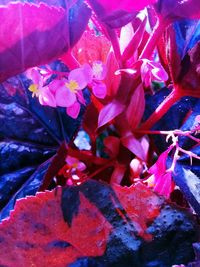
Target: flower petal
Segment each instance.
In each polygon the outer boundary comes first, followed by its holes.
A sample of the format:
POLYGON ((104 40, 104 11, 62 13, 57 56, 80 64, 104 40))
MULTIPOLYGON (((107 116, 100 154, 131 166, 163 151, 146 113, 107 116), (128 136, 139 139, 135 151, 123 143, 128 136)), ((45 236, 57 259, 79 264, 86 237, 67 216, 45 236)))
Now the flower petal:
POLYGON ((66 111, 68 115, 74 119, 76 119, 78 117, 80 110, 80 104, 77 102, 75 102, 72 106, 68 107, 67 107, 66 111))
POLYGON ((103 83, 94 83, 94 85, 92 87, 92 91, 94 95, 98 98, 102 98, 101 99, 105 98, 107 90, 106 85, 103 83))
POLYGON ((58 88, 56 91, 55 97, 56 101, 56 105, 62 107, 68 107, 72 106, 75 103, 76 99, 76 95, 69 90, 69 89, 65 87, 67 86, 65 86, 58 88))
POLYGON ((77 82, 78 86, 77 90, 78 89, 83 89, 87 86, 88 82, 88 80, 84 70, 82 68, 78 68, 73 70, 69 73, 68 80, 70 81, 68 82, 73 81, 77 82))
MULTIPOLYGON (((57 90, 65 85, 65 80, 58 80, 56 79, 52 81, 48 86, 48 87, 53 94, 55 94, 57 90)), ((66 81, 67 83, 67 80, 66 81)))
POLYGON ((44 87, 40 90, 42 90, 41 94, 39 96, 39 101, 41 105, 47 105, 52 107, 56 107, 56 100, 54 96, 50 90, 49 91, 48 87, 44 87))
POLYGON ((33 68, 26 71, 26 76, 33 81, 34 84, 38 84, 39 85, 41 77, 40 73, 39 72, 36 68, 33 68))
POLYGON ((81 68, 84 73, 85 77, 85 78, 87 81, 87 83, 91 83, 93 78, 93 71, 90 65, 88 64, 83 64, 81 68))

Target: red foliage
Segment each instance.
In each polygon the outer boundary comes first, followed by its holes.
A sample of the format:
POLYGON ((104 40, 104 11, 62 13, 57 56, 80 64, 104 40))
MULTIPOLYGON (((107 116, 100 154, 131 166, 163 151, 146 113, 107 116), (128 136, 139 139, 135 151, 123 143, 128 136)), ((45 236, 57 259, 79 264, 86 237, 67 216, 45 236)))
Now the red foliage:
MULTIPOLYGON (((79 193, 79 204, 78 211, 73 217, 71 226, 64 221, 61 205, 62 190, 60 187, 50 192, 39 193, 34 197, 29 197, 17 201, 15 209, 11 214, 9 219, 3 221, 0 226, 0 240, 1 244, 0 257, 0 264, 8 266, 37 266, 44 267, 48 266, 55 267, 63 267, 73 262, 77 259, 84 256, 100 256, 104 254, 109 236, 112 231, 121 231, 117 228, 113 229, 113 226, 106 219, 105 215, 101 213, 99 208, 89 201, 81 190, 81 186, 79 193)), ((146 239, 150 239, 152 237, 145 232, 148 223, 152 222, 154 218, 158 216, 163 200, 141 183, 131 187, 114 186, 113 188, 115 193, 127 215, 123 214, 116 203, 116 199, 112 200, 114 208, 128 226, 127 218, 129 217, 139 235, 146 239)), ((113 209, 109 203, 104 203, 107 210, 113 209)), ((101 182, 97 184, 101 189, 101 182)), ((79 189, 79 187, 75 187, 73 190, 79 189)), ((123 226, 119 223, 119 228, 123 226)))

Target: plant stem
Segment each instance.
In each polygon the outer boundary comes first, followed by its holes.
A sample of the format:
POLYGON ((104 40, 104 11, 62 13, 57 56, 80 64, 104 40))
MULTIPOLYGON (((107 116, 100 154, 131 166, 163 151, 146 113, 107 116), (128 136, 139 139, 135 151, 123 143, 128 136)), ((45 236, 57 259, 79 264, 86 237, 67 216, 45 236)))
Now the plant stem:
POLYGON ((154 50, 156 45, 159 40, 161 35, 163 34, 164 30, 168 24, 168 23, 162 20, 158 19, 156 24, 151 34, 147 43, 142 52, 140 56, 140 59, 147 58, 145 59, 149 59, 151 56, 154 50))
POLYGON ((143 131, 150 130, 154 124, 158 122, 166 113, 172 106, 174 104, 182 97, 176 90, 173 90, 165 99, 156 109, 152 115, 144 122, 138 130, 139 131, 143 131))
POLYGON ((122 68, 122 55, 121 55, 119 43, 117 35, 115 31, 115 30, 112 29, 105 25, 104 25, 107 31, 107 35, 108 35, 111 41, 113 50, 119 66, 119 68, 122 68))

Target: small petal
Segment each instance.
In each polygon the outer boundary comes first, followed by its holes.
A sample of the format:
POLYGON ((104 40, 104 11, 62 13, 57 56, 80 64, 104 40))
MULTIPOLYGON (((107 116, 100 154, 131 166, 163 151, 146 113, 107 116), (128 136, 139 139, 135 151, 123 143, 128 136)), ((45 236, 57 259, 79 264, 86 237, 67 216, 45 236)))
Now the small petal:
POLYGON ((154 79, 157 81, 167 81, 168 79, 168 75, 166 71, 164 69, 160 63, 154 63, 154 67, 152 71, 152 76, 155 78, 151 80, 155 80, 154 79))
POLYGON ((83 64, 81 68, 84 73, 85 77, 85 78, 87 81, 87 83, 91 83, 93 78, 93 71, 90 65, 88 64, 83 64))
POLYGON ((82 68, 79 68, 72 70, 69 74, 68 78, 69 82, 72 81, 76 82, 78 85, 79 86, 75 89, 84 89, 87 85, 88 81, 86 76, 85 73, 82 68))
POLYGON ((63 86, 63 87, 57 89, 55 96, 56 101, 56 105, 62 107, 69 107, 73 105, 75 103, 76 99, 76 95, 69 90, 69 89, 65 87, 67 86, 63 86))
POLYGON ((49 87, 46 87, 42 88, 42 91, 40 95, 39 96, 39 101, 41 105, 47 105, 52 107, 56 107, 56 101, 54 96, 48 88, 49 87))
POLYGON ((82 91, 78 91, 77 93, 77 97, 79 102, 84 105, 86 105, 86 102, 83 95, 82 91))
POLYGON ((48 86, 48 87, 53 94, 55 94, 58 89, 64 86, 67 81, 68 80, 58 80, 56 79, 52 81, 48 86))
POLYGON ((92 91, 94 95, 98 98, 102 98, 101 99, 105 98, 107 90, 106 85, 103 83, 94 83, 94 85, 92 87, 92 91))
POLYGON ((80 104, 77 102, 75 102, 72 106, 68 107, 67 107, 66 111, 68 115, 74 119, 76 119, 78 117, 80 110, 80 104))
POLYGON ((34 84, 39 84, 41 79, 41 76, 39 72, 36 68, 31 68, 33 69, 29 69, 26 73, 27 76, 30 80, 31 78, 34 84))

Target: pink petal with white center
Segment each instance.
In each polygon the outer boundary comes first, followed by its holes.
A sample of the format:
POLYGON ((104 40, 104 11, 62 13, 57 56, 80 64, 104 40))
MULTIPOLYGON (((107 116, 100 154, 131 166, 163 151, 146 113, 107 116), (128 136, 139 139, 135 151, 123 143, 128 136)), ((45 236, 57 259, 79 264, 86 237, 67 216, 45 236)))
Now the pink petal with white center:
POLYGON ((106 68, 105 63, 104 65, 102 61, 94 61, 92 67, 92 68, 94 79, 98 80, 102 81, 101 80, 105 79, 107 71, 106 72, 106 68))
POLYGON ((87 86, 88 82, 87 77, 85 73, 82 68, 78 68, 73 70, 69 73, 68 79, 69 83, 70 81, 74 81, 78 84, 78 88, 76 89, 83 89, 87 86))
POLYGON ((72 106, 75 102, 76 101, 76 97, 75 93, 71 92, 66 86, 63 86, 61 87, 56 90, 55 97, 56 101, 56 105, 62 107, 68 107, 72 106))
POLYGON ((75 102, 72 106, 68 107, 67 107, 66 111, 68 115, 74 119, 76 119, 78 117, 80 110, 80 104, 77 102, 75 102))
POLYGON ((103 83, 94 83, 94 85, 92 87, 92 91, 94 95, 98 98, 102 98, 101 99, 105 98, 107 90, 106 85, 103 83))
POLYGON ((44 87, 40 90, 42 90, 42 92, 39 96, 39 101, 41 105, 45 105, 53 107, 56 107, 56 100, 54 96, 48 88, 49 87, 44 87))

